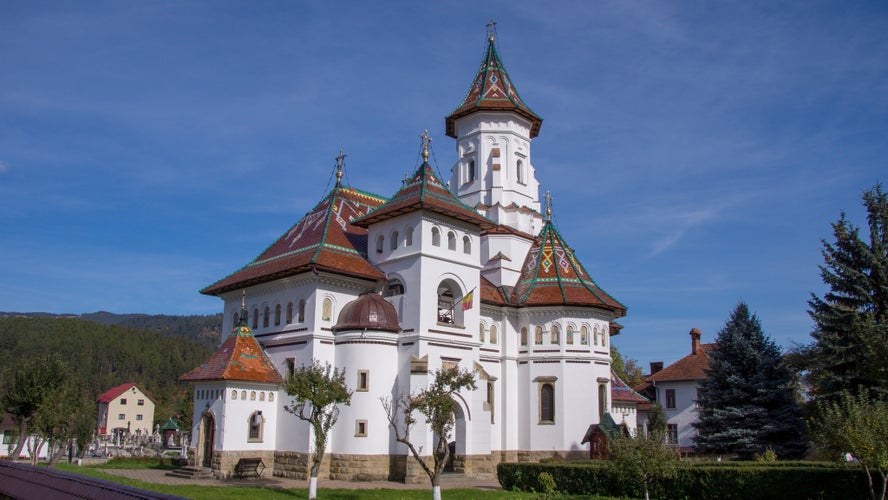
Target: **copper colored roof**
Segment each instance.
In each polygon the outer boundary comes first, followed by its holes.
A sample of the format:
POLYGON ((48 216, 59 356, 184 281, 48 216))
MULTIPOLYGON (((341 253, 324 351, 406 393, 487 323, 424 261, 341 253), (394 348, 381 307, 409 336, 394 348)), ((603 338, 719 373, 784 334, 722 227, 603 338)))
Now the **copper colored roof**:
POLYGON ((137 388, 144 395, 154 403, 156 403, 152 397, 143 389, 135 383, 127 383, 116 386, 102 394, 97 398, 97 402, 104 403, 108 403, 124 393, 133 387, 137 388))
POLYGON ((282 379, 267 355, 246 325, 242 323, 233 330, 231 334, 208 361, 178 379, 185 381, 218 380, 230 380, 269 383, 281 383, 282 379))
POLYGON ((497 53, 493 38, 491 37, 478 71, 468 92, 461 103, 445 118, 446 135, 456 138, 455 121, 477 111, 493 111, 514 112, 531 122, 530 138, 537 137, 543 120, 536 114, 522 101, 497 53))
POLYGON ((707 344, 701 344, 697 354, 690 354, 652 375, 646 378, 646 381, 653 381, 657 382, 668 381, 699 380, 704 379, 708 376, 706 372, 710 368, 709 361, 709 354, 716 345, 714 342, 707 344))
POLYGON ((480 288, 481 292, 480 297, 482 303, 504 306, 511 305, 510 301, 511 293, 511 287, 497 286, 484 276, 480 276, 480 288))
POLYGON ((513 292, 512 302, 521 306, 564 305, 587 306, 598 306, 613 311, 617 317, 624 316, 626 312, 625 306, 603 291, 589 276, 551 222, 547 221, 543 228, 531 247, 524 262, 521 274, 513 292))
POLYGON ((201 291, 202 294, 213 295, 310 271, 324 271, 376 280, 384 279, 384 275, 366 259, 367 241, 367 232, 365 228, 352 225, 351 221, 373 210, 384 202, 384 198, 351 188, 337 186, 310 212, 259 256, 241 269, 201 291))
POLYGON ((449 189, 445 184, 438 179, 427 162, 424 162, 411 177, 392 198, 371 212, 354 220, 353 224, 365 228, 371 224, 386 220, 400 215, 418 210, 426 210, 454 218, 487 229, 493 227, 494 223, 485 218, 459 200, 449 189))
POLYGON ((392 304, 376 293, 367 293, 350 302, 343 307, 336 324, 332 329, 335 332, 343 330, 369 330, 398 332, 402 329, 399 324, 397 312, 392 304))
POLYGON ((632 389, 621 379, 616 374, 612 369, 611 371, 611 393, 612 401, 618 401, 634 403, 649 403, 650 401, 646 398, 632 389))

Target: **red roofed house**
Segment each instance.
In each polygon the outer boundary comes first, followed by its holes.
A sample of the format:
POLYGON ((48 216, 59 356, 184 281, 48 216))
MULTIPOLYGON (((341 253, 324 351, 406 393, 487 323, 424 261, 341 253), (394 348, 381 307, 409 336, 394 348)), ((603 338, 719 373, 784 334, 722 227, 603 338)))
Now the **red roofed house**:
POLYGON ((700 344, 701 331, 693 327, 689 333, 691 337, 691 353, 663 369, 662 362, 651 362, 651 375, 645 378, 645 383, 635 389, 662 406, 667 422, 667 444, 679 447, 682 452, 692 452, 694 448, 694 439, 697 431, 691 426, 697 419, 697 402, 700 397, 699 382, 706 378, 709 367, 709 354, 716 344, 700 344))
MULTIPOLYGON (((388 198, 343 185, 343 155, 337 158, 337 183, 312 210, 245 266, 201 291, 223 300, 223 329, 233 332, 213 358, 181 379, 195 382, 192 444, 200 463, 227 477, 238 457, 260 456, 275 476, 305 477, 312 438, 309 426, 282 408, 291 402, 280 386, 281 378, 296 367, 318 361, 342 369, 354 394, 350 406, 343 407, 329 438, 329 463, 320 474, 335 479, 424 479, 405 446, 394 441, 380 398, 415 392, 429 385, 435 369, 457 367, 475 372, 479 390, 458 394, 453 443, 456 467, 473 476, 495 476, 495 464, 503 460, 533 460, 554 455, 582 458, 587 454, 580 442, 587 428, 611 411, 610 337, 619 333, 618 320, 627 309, 593 280, 551 220, 551 203, 542 214, 539 189, 531 159, 531 140, 539 134, 542 120, 524 103, 500 60, 491 30, 482 61, 466 96, 444 120, 444 133, 455 140, 456 156, 446 183, 429 163, 428 138, 424 136, 422 162, 388 198)), ((434 449, 434 437, 425 425, 417 425, 411 435, 417 448, 434 449)))
POLYGON ((109 390, 97 398, 98 406, 98 435, 109 436, 117 432, 123 434, 128 432, 132 434, 150 435, 153 430, 155 403, 151 397, 140 387, 134 383, 124 383, 109 390))

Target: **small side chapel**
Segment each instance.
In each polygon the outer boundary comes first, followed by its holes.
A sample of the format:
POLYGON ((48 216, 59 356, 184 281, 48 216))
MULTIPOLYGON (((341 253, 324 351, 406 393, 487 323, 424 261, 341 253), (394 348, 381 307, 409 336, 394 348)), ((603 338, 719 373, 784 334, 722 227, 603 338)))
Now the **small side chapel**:
MULTIPOLYGON (((448 183, 438 177, 428 162, 428 136, 424 133, 422 163, 390 198, 342 184, 343 154, 337 158, 337 185, 308 213, 249 264, 200 291, 223 299, 225 331, 232 332, 209 361, 180 378, 194 383, 194 409, 191 448, 195 465, 213 468, 219 476, 230 476, 239 458, 260 456, 275 476, 306 478, 313 439, 309 426, 283 409, 291 402, 281 382, 296 367, 318 360, 343 370, 354 396, 331 431, 321 479, 427 481, 406 447, 395 441, 380 400, 426 388, 435 369, 457 367, 474 371, 478 390, 457 394, 451 448, 456 454, 448 469, 480 477, 493 477, 499 461, 531 461, 559 455, 565 458, 587 458, 589 447, 581 443, 587 430, 613 412, 610 337, 619 333, 626 308, 591 278, 551 220, 551 198, 542 206, 530 148, 543 120, 524 103, 500 59, 491 24, 484 55, 466 96, 445 119, 445 134, 454 139, 457 153, 448 183)), ((411 436, 418 448, 432 450, 435 438, 427 426, 417 425, 411 436)), ((636 423, 620 414, 618 419, 634 429, 636 423)))

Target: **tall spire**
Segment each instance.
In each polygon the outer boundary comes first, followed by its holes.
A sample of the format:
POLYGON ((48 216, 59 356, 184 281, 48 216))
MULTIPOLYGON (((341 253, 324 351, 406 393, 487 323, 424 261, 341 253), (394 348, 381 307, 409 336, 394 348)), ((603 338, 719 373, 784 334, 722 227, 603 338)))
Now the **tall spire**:
POLYGON ((432 140, 428 133, 427 129, 420 135, 422 142, 422 154, 423 162, 426 163, 428 162, 429 154, 429 147, 432 140))
POLYGON ((547 222, 551 221, 552 209, 552 201, 553 197, 551 195, 549 189, 544 196, 546 203, 546 220, 547 222))
POLYGON ((341 180, 343 176, 343 170, 344 160, 347 156, 343 152, 340 147, 339 155, 335 158, 337 162, 336 181, 336 187, 341 187, 341 180))
POLYGON ((530 138, 538 136, 542 121, 521 99, 502 63, 495 47, 496 31, 496 22, 491 19, 487 26, 488 45, 482 62, 470 88, 464 99, 445 120, 446 134, 451 137, 456 138, 455 121, 462 117, 478 111, 498 111, 513 112, 519 115, 531 123, 530 138))

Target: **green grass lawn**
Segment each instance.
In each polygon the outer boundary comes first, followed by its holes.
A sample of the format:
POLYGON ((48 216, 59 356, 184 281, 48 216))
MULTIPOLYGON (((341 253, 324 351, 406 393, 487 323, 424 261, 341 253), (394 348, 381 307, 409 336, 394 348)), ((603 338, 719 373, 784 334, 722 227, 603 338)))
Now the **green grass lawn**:
MULTIPOLYGON (((73 464, 59 463, 57 469, 63 471, 97 478, 146 490, 192 498, 196 500, 235 499, 301 499, 309 497, 307 488, 286 489, 280 488, 223 486, 167 485, 148 483, 117 476, 104 472, 102 468, 129 469, 146 468, 171 468, 156 461, 115 461, 114 463, 79 467, 73 464)), ((323 487, 323 479, 318 482, 318 499, 365 499, 404 500, 421 499, 426 500, 432 496, 431 488, 412 490, 388 489, 328 489, 323 487)), ((442 489, 442 497, 446 499, 464 500, 477 499, 536 499, 544 497, 532 493, 466 489, 442 489)), ((561 496, 559 498, 577 499, 582 498, 594 498, 605 500, 605 497, 561 496)))

